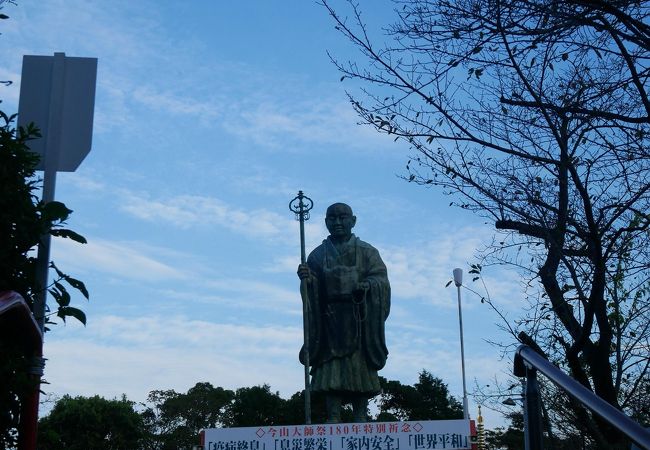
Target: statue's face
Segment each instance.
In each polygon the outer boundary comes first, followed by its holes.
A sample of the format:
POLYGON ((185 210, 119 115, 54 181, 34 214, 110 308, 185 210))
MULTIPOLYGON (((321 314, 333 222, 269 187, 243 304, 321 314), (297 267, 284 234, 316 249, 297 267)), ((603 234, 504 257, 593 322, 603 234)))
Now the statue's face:
POLYGON ((325 220, 326 226, 332 237, 336 239, 346 239, 350 237, 352 229, 356 223, 356 218, 353 214, 351 209, 347 204, 337 203, 328 207, 325 220))

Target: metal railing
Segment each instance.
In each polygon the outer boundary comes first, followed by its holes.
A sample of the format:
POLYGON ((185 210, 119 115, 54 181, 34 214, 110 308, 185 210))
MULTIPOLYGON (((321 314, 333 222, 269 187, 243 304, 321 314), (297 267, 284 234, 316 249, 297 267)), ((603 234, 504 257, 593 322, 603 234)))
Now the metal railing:
POLYGON ((542 450, 542 437, 541 402, 537 380, 537 371, 540 372, 556 385, 577 401, 626 435, 640 447, 650 450, 650 432, 623 413, 563 372, 530 347, 526 345, 520 345, 515 354, 514 375, 526 378, 525 411, 525 434, 526 438, 525 449, 530 450, 542 450))

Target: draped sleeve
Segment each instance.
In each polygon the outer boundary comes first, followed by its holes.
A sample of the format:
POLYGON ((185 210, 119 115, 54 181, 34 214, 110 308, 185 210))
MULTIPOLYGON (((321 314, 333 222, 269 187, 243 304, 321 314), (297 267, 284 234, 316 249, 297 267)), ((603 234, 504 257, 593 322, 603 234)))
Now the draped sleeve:
POLYGON ((377 371, 384 367, 388 354, 385 336, 385 322, 390 312, 391 290, 386 267, 377 250, 361 240, 360 246, 363 250, 363 258, 362 263, 367 274, 365 281, 369 282, 370 287, 366 295, 366 317, 363 340, 369 365, 377 371))

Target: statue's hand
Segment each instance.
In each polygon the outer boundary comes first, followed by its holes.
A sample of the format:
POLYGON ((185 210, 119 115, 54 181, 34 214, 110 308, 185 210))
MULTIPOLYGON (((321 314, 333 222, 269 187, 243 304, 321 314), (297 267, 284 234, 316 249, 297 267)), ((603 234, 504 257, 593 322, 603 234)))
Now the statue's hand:
POLYGON ((309 268, 307 264, 300 264, 298 267, 297 272, 298 276, 301 280, 308 279, 312 276, 311 270, 309 268))
POLYGON ((363 281, 359 283, 358 284, 357 289, 361 291, 365 291, 370 289, 370 283, 367 281, 363 281))

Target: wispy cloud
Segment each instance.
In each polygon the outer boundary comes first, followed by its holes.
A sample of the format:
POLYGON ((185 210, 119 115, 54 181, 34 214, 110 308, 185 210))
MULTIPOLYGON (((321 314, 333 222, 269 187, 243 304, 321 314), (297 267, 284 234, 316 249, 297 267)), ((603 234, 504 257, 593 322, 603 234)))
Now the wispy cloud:
MULTIPOLYGON (((475 261, 477 250, 491 238, 492 231, 484 227, 463 227, 452 234, 437 230, 432 231, 433 239, 425 241, 417 241, 406 246, 389 245, 380 247, 381 253, 387 265, 394 295, 406 299, 418 299, 437 306, 455 307, 449 290, 444 288, 452 278, 452 270, 457 267, 462 268, 464 272, 464 284, 485 296, 484 287, 472 283, 473 276, 468 273, 470 262, 475 261), (454 236, 466 236, 462 239, 458 239, 454 236)), ((517 274, 505 267, 494 267, 482 274, 490 297, 498 304, 506 308, 515 308, 522 291, 517 274)), ((473 302, 467 305, 472 308, 473 302)))
MULTIPOLYGON (((170 248, 147 245, 141 242, 125 241, 113 242, 88 236, 89 243, 82 245, 69 240, 55 239, 52 257, 58 266, 69 273, 94 276, 138 283, 140 287, 148 286, 154 289, 159 299, 170 299, 183 305, 207 306, 213 308, 226 307, 240 312, 247 311, 267 311, 291 317, 300 316, 301 307, 296 278, 295 288, 284 286, 285 278, 275 281, 262 281, 258 275, 254 273, 248 278, 227 276, 205 266, 198 257, 176 251, 170 248)), ((291 272, 295 272, 294 266, 291 272)))
POLYGON ((208 121, 213 120, 220 115, 220 105, 213 102, 209 102, 187 95, 182 97, 173 92, 167 91, 168 92, 154 90, 153 86, 144 86, 136 89, 133 93, 133 99, 151 109, 158 111, 162 111, 176 115, 198 117, 203 121, 208 121))
MULTIPOLYGON (((52 258, 61 267, 74 272, 85 272, 89 270, 107 274, 124 279, 148 282, 154 282, 164 280, 182 280, 188 278, 190 274, 170 263, 163 262, 159 259, 160 255, 152 255, 156 251, 151 247, 146 247, 133 242, 114 242, 95 238, 91 238, 87 244, 79 244, 66 239, 58 239, 54 241, 52 258)), ((167 260, 171 261, 171 257, 167 260)))
POLYGON ((105 386, 105 395, 126 393, 131 399, 142 401, 150 390, 171 388, 184 391, 197 381, 207 381, 230 389, 269 382, 287 396, 300 389, 301 369, 296 357, 302 338, 300 328, 247 326, 198 320, 185 317, 148 316, 134 319, 112 315, 94 318, 93 326, 74 333, 67 328, 65 338, 55 334, 46 341, 46 353, 49 359, 46 375, 49 382, 48 389, 55 392, 72 392, 90 396, 97 392, 97 386, 105 386), (73 372, 68 370, 70 366, 79 367, 73 372))
POLYGON ((132 192, 124 192, 123 201, 120 208, 127 213, 142 220, 153 221, 163 219, 177 227, 185 229, 196 227, 204 228, 215 225, 223 227, 239 234, 267 239, 277 239, 285 241, 289 239, 286 231, 292 228, 293 224, 289 215, 281 215, 272 211, 258 208, 251 210, 246 210, 227 203, 217 198, 197 195, 184 195, 161 199, 152 199, 146 194, 139 194, 132 192))
MULTIPOLYGON (((204 42, 174 41, 157 12, 156 3, 59 1, 45 2, 36 9, 14 8, 3 37, 21 44, 20 48, 12 47, 12 55, 31 54, 51 54, 55 51, 67 50, 69 56, 99 57, 95 132, 108 133, 119 127, 128 127, 137 133, 143 108, 149 112, 161 114, 218 127, 245 142, 253 142, 258 149, 268 148, 290 152, 336 151, 343 148, 366 152, 389 148, 393 138, 380 135, 370 128, 356 125, 357 118, 345 96, 343 86, 337 83, 324 83, 269 71, 262 73, 244 61, 226 61, 201 55, 206 50, 204 42), (129 15, 129 21, 114 20, 121 15, 129 15), (202 65, 197 68, 196 57, 201 57, 202 65)), ((11 57, 11 67, 0 70, 0 79, 20 73, 20 57, 11 57)), ((5 96, 17 101, 19 80, 16 85, 5 96)))
MULTIPOLYGON (((297 352, 302 342, 302 330, 298 327, 243 325, 201 320, 184 316, 150 316, 131 318, 114 315, 95 317, 91 328, 68 327, 63 334, 55 330, 46 341, 46 354, 49 360, 46 370, 49 391, 95 395, 98 386, 104 386, 103 396, 118 396, 125 392, 130 399, 143 401, 150 390, 157 389, 174 389, 184 392, 197 381, 208 381, 218 386, 233 389, 238 387, 269 383, 286 397, 301 389, 303 373, 297 359, 297 352)), ((419 330, 391 336, 389 362, 381 374, 390 379, 398 379, 413 384, 419 371, 425 368, 449 383, 453 393, 459 398, 460 384, 458 344, 455 336, 434 336, 419 330)), ((468 382, 476 379, 487 383, 494 374, 503 371, 507 364, 490 354, 482 354, 469 343, 467 364, 468 382)))
POLYGON ((475 250, 482 241, 481 236, 485 230, 473 229, 466 229, 458 232, 464 235, 474 237, 462 241, 456 240, 447 233, 437 232, 434 239, 409 245, 405 247, 386 246, 381 253, 385 258, 395 295, 405 298, 417 298, 426 299, 436 305, 449 305, 448 295, 441 296, 436 294, 443 291, 446 283, 451 277, 451 272, 454 267, 465 267, 474 256, 475 250))
POLYGON ((264 99, 255 105, 248 105, 243 101, 237 114, 228 117, 224 123, 226 129, 242 138, 251 140, 260 146, 280 148, 294 152, 301 152, 307 150, 302 146, 309 145, 308 151, 314 152, 313 144, 328 146, 328 151, 336 152, 338 148, 355 149, 365 151, 374 151, 387 147, 392 140, 380 135, 370 128, 356 125, 358 119, 348 102, 342 100, 340 89, 335 89, 331 97, 324 97, 316 92, 305 89, 298 93, 288 85, 286 92, 276 92, 277 97, 264 99))
POLYGON ((262 282, 253 278, 245 279, 237 279, 229 278, 227 279, 215 279, 205 280, 202 284, 205 289, 212 292, 221 292, 225 296, 230 295, 234 302, 243 307, 253 307, 259 310, 272 310, 293 315, 298 315, 302 313, 297 280, 293 289, 285 287, 281 284, 277 284, 262 282))

